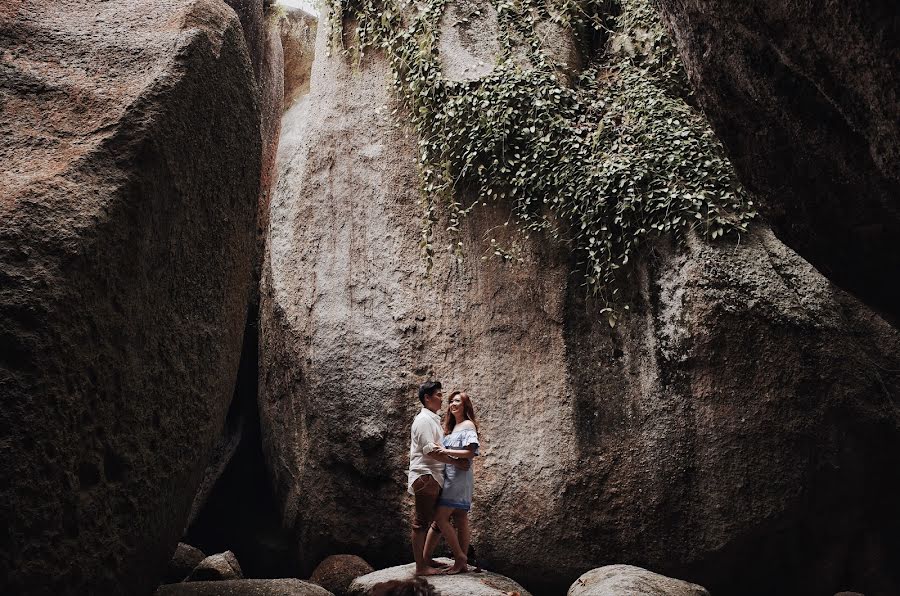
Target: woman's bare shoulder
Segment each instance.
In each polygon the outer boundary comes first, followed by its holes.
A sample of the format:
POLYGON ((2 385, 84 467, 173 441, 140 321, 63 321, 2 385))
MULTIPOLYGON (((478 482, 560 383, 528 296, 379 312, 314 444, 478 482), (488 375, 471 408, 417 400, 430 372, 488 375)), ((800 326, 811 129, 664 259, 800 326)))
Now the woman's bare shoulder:
POLYGON ((471 420, 464 420, 456 426, 456 429, 461 430, 469 429, 474 431, 476 427, 471 420))

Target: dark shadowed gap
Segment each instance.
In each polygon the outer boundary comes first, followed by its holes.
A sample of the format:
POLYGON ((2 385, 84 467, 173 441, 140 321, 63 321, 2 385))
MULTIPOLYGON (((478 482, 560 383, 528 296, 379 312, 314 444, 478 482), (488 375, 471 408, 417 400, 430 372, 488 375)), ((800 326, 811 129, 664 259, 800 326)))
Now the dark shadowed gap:
POLYGON ((186 533, 185 541, 210 554, 231 550, 235 553, 245 577, 267 578, 290 577, 296 574, 295 558, 292 554, 290 536, 281 526, 278 506, 267 475, 262 449, 257 403, 258 383, 258 310, 252 305, 245 333, 234 399, 226 424, 244 424, 243 435, 233 457, 215 484, 207 501, 186 533))

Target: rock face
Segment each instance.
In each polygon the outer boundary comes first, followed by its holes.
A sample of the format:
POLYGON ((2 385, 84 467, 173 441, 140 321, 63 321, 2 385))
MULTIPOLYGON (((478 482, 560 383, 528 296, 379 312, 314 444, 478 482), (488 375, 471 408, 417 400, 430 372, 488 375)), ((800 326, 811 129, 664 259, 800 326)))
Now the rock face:
POLYGON ((848 577, 887 594, 897 588, 900 469, 900 421, 894 400, 900 385, 900 333, 825 279, 761 225, 737 245, 692 243, 680 253, 660 246, 655 257, 636 269, 631 315, 612 330, 571 271, 570 255, 541 238, 523 239, 509 232, 503 207, 481 207, 468 217, 462 239, 466 261, 439 258, 430 278, 422 279, 416 140, 393 126, 388 68, 374 55, 355 72, 338 57, 327 58, 321 33, 310 92, 285 114, 262 293, 260 406, 264 449, 286 526, 294 528, 301 562, 307 570, 328 553, 360 552, 377 567, 409 560, 406 484, 409 424, 419 408, 414 389, 428 377, 469 391, 480 418, 483 449, 475 464, 474 542, 484 566, 519 580, 535 592, 565 591, 573 578, 612 559, 649 567, 729 594, 834 593, 848 577), (489 239, 520 243, 523 262, 514 266, 480 258, 489 239))
POLYGON ((338 596, 343 596, 355 578, 366 575, 374 571, 371 565, 361 558, 354 555, 332 555, 324 559, 316 568, 310 576, 310 581, 323 587, 338 596))
POLYGON ((241 580, 180 583, 160 586, 155 592, 155 596, 331 596, 330 592, 314 584, 296 579, 247 579, 241 580))
MULTIPOLYGON (((270 194, 273 181, 275 161, 279 135, 284 89, 284 57, 278 28, 272 17, 274 0, 224 0, 233 8, 240 20, 244 37, 250 54, 260 106, 260 132, 262 147, 262 162, 260 170, 260 190, 257 217, 257 254, 254 260, 254 289, 259 279, 258 267, 264 248, 270 194)), ((252 311, 256 311, 256 295, 254 291, 252 311)))
POLYGON ((283 55, 278 31, 271 14, 272 9, 270 0, 227 0, 240 19, 245 40, 250 52, 256 83, 252 88, 257 96, 260 110, 259 130, 262 144, 262 158, 256 220, 256 253, 252 255, 253 271, 252 288, 238 379, 232 405, 216 446, 208 461, 202 482, 194 498, 191 513, 186 525, 190 528, 197 520, 200 513, 208 507, 211 496, 241 445, 256 438, 256 379, 258 367, 256 359, 258 304, 258 285, 268 219, 269 198, 275 171, 274 167, 279 135, 283 96, 283 55))
POLYGON ((213 555, 207 557, 196 566, 188 578, 188 582, 199 581, 211 581, 234 580, 243 578, 243 573, 236 557, 232 551, 226 551, 226 552, 213 555))
POLYGON ((659 4, 672 30, 701 106, 729 151, 743 180, 761 195, 777 235, 829 277, 900 321, 900 256, 895 240, 900 234, 900 54, 897 47, 900 27, 894 0, 874 0, 863 3, 812 3, 793 0, 734 4, 717 0, 663 0, 659 4))
POLYGON ((619 596, 623 595, 634 596, 709 596, 709 592, 702 586, 660 575, 641 568, 628 565, 610 565, 589 571, 578 578, 569 589, 566 596, 619 596))
POLYGON ((315 45, 317 26, 317 19, 302 10, 285 8, 284 12, 278 22, 282 46, 284 51, 284 96, 283 105, 285 110, 289 109, 298 99, 309 91, 311 70, 315 51, 315 45))
POLYGON ((0 429, 0 497, 5 538, 0 546, 0 591, 7 593, 145 593, 158 582, 182 531, 206 456, 223 422, 235 380, 248 294, 260 168, 259 112, 253 88, 253 75, 239 22, 225 5, 209 0, 151 0, 123 3, 31 1, 6 2, 0 10, 0 52, 2 56, 0 142, 0 283, 0 429))
MULTIPOLYGON (((440 596, 507 596, 512 593, 517 593, 521 596, 530 596, 529 592, 513 580, 495 573, 483 572, 462 574, 451 576, 433 576, 426 578, 428 583, 433 587, 440 596)), ((414 578, 414 563, 400 566, 384 569, 365 575, 354 580, 348 591, 348 596, 366 596, 376 585, 386 582, 397 580, 410 580, 414 578)), ((449 559, 439 559, 449 563, 453 562, 449 559)))

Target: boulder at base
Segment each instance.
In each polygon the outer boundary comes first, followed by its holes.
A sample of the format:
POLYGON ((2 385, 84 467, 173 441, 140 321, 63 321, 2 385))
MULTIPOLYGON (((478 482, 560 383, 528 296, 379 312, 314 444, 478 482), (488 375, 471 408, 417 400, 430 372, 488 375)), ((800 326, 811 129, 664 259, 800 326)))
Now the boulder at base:
POLYGON ((143 593, 159 582, 181 534, 215 436, 222 427, 235 384, 248 298, 261 161, 260 122, 253 74, 239 21, 232 10, 217 0, 137 0, 126 2, 20 0, 0 4, 0 301, 0 525, 0 593, 143 593))
MULTIPOLYGON (((529 592, 516 582, 504 576, 495 573, 485 572, 471 572, 451 576, 443 575, 431 576, 425 579, 441 596, 507 596, 511 593, 515 593, 521 596, 530 596, 529 592)), ((415 563, 410 563, 377 571, 358 578, 351 583, 348 596, 366 596, 372 588, 381 583, 397 580, 410 580, 415 577, 414 573, 415 563)), ((452 565, 452 560, 444 558, 439 560, 452 565)))
POLYGON ((196 566, 186 581, 215 581, 241 579, 243 578, 243 573, 236 557, 232 551, 226 551, 223 553, 215 554, 207 557, 196 566))
POLYGON ((317 585, 297 579, 252 579, 221 581, 197 582, 170 584, 161 586, 155 591, 155 596, 333 596, 330 592, 317 585))
POLYGON ((657 3, 670 26, 700 105, 728 150, 743 181, 757 194, 778 236, 836 283, 900 321, 900 255, 896 240, 900 233, 900 50, 900 22, 896 0, 868 0, 864 2, 809 2, 805 0, 758 0, 750 3, 724 0, 662 0, 657 3))
POLYGON ((566 596, 710 596, 708 591, 702 586, 651 572, 645 569, 629 565, 609 565, 592 570, 579 577, 568 590, 566 596))
POLYGON ((373 567, 360 557, 353 555, 332 555, 323 560, 312 573, 310 581, 324 587, 338 596, 343 596, 355 578, 374 572, 373 567))
POLYGON ((165 579, 165 583, 172 583, 182 581, 189 576, 194 569, 207 557, 200 549, 182 542, 179 542, 167 568, 165 579))

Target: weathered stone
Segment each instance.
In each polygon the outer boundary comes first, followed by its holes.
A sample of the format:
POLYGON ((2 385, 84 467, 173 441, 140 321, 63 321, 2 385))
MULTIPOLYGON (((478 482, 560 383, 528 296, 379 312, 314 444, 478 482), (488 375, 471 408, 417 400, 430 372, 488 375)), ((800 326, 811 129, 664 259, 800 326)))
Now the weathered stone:
POLYGON ((4 3, 0 11, 0 106, 0 346, 0 427, 4 428, 0 464, 0 497, 5 538, 0 545, 0 591, 7 593, 140 593, 157 584, 179 539, 205 460, 224 419, 235 380, 248 296, 260 168, 259 114, 250 63, 238 20, 226 6, 210 0, 155 0, 112 2, 30 0, 4 3))
POLYGON ((316 568, 310 577, 310 581, 323 587, 338 596, 343 596, 354 579, 375 571, 363 558, 353 555, 332 555, 324 559, 316 568))
MULTIPOLYGON (((326 555, 353 549, 378 567, 409 560, 406 483, 410 422, 419 408, 414 389, 429 376, 470 392, 479 416, 483 449, 475 464, 474 540, 481 563, 541 592, 564 591, 575 577, 612 559, 645 566, 731 595, 783 591, 799 594, 831 593, 849 578, 891 593, 900 526, 900 423, 893 396, 900 390, 900 333, 832 284, 760 225, 737 244, 692 242, 681 252, 662 246, 635 270, 631 312, 613 330, 586 293, 566 251, 533 234, 528 240, 512 232, 503 206, 477 207, 462 231, 464 262, 439 255, 430 278, 423 278, 416 139, 394 125, 389 71, 381 58, 371 54, 357 70, 338 57, 327 58, 321 34, 310 91, 285 114, 262 295, 260 405, 264 448, 286 525, 294 529, 302 565, 308 569, 326 555), (490 238, 519 247, 520 264, 478 259, 490 238)), ((446 246, 451 240, 438 230, 434 246, 446 246)))
MULTIPOLYGON (((257 201, 255 254, 251 257, 253 268, 250 299, 242 358, 241 374, 246 376, 246 345, 249 340, 255 345, 259 295, 258 289, 268 216, 270 193, 274 174, 283 98, 283 55, 278 31, 271 17, 271 3, 267 0, 226 0, 239 16, 244 37, 250 51, 256 82, 251 88, 257 97, 260 110, 259 130, 262 146, 259 192, 257 201)), ((220 433, 216 446, 207 463, 202 482, 195 495, 186 527, 193 524, 244 437, 247 422, 246 409, 255 409, 255 377, 257 365, 250 366, 254 379, 239 378, 234 395, 235 403, 230 411, 229 418, 220 433), (246 395, 244 389, 247 384, 253 387, 253 395, 246 395)))
POLYGON ((241 568, 237 559, 232 551, 225 551, 225 552, 209 556, 204 559, 193 570, 187 580, 188 582, 201 581, 211 581, 232 580, 244 578, 241 568))
POLYGON ((200 549, 180 541, 169 563, 164 579, 164 583, 173 583, 182 581, 189 576, 192 571, 205 559, 205 555, 200 549))
MULTIPOLYGON (((530 596, 529 592, 513 580, 495 573, 486 572, 461 574, 450 576, 433 576, 425 578, 430 585, 442 596, 507 596, 513 592, 521 596, 530 596)), ((365 596, 378 584, 394 580, 409 580, 414 578, 414 564, 408 564, 380 570, 355 579, 347 592, 348 596, 365 596)), ((452 563, 449 559, 439 559, 445 562, 452 563)))
POLYGON ((265 18, 266 8, 273 3, 268 0, 223 0, 236 12, 241 24, 241 28, 250 56, 250 60, 253 67, 255 80, 260 80, 266 58, 267 48, 267 24, 265 18))
MULTIPOLYGON (((254 267, 254 289, 258 288, 267 227, 270 200, 275 173, 276 159, 284 97, 285 67, 284 54, 281 43, 280 29, 272 17, 267 16, 265 23, 265 51, 257 80, 260 93, 261 133, 263 152, 260 186, 261 192, 257 216, 257 254, 254 267)), ((259 297, 256 291, 253 297, 259 297)))
POLYGON ((284 8, 284 12, 279 18, 278 24, 284 55, 284 92, 283 107, 286 112, 297 100, 309 91, 311 70, 315 51, 315 44, 318 19, 302 10, 284 8))
POLYGON ((609 565, 592 570, 579 577, 568 590, 566 596, 709 596, 709 592, 702 586, 660 575, 641 568, 628 565, 609 565))
POLYGON ((155 592, 155 596, 330 596, 331 593, 317 585, 297 579, 245 579, 239 580, 180 583, 160 586, 155 592))
POLYGON ((895 247, 900 232, 900 53, 897 49, 900 27, 895 0, 871 0, 860 3, 777 0, 737 3, 714 0, 662 0, 659 4, 671 28, 701 106, 730 153, 742 179, 760 196, 777 235, 834 281, 900 321, 900 252, 895 247))

